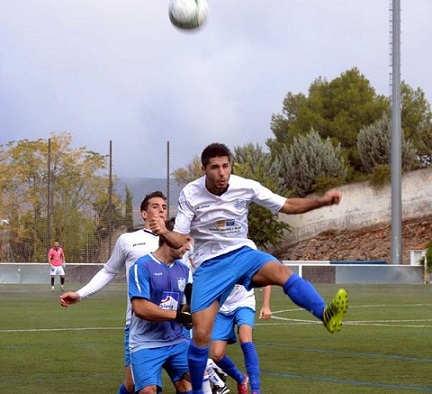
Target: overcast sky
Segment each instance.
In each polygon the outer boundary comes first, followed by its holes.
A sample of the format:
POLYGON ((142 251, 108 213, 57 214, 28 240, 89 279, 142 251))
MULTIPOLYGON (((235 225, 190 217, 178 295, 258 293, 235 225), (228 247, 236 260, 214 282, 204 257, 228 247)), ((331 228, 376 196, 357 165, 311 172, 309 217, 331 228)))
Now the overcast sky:
MULTIPOLYGON (((166 173, 166 145, 170 141, 170 171, 186 165, 210 142, 223 142, 232 148, 252 142, 265 146, 265 141, 273 136, 270 127, 271 115, 281 113, 283 100, 288 92, 305 93, 312 82, 321 76, 330 81, 352 67, 357 67, 379 94, 390 94, 390 0, 209 0, 210 14, 206 25, 194 33, 184 33, 173 27, 168 18, 168 0, 0 0, 0 145, 12 140, 49 138, 51 134, 66 131, 72 134, 74 147, 84 146, 102 154, 108 154, 110 139, 113 145, 113 172, 120 176, 165 177, 166 173)), ((432 102, 432 0, 401 0, 402 30, 402 77, 411 87, 424 89, 428 102, 432 102)))

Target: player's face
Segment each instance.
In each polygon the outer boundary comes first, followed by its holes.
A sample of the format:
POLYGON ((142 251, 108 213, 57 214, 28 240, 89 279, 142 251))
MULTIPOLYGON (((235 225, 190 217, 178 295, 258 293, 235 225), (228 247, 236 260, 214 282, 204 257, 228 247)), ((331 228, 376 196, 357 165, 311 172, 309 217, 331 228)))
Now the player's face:
POLYGON ((206 177, 206 187, 210 192, 214 194, 219 195, 225 192, 227 188, 232 168, 229 158, 227 156, 211 158, 208 165, 203 169, 205 173, 206 177))
POLYGON ((155 197, 150 199, 148 205, 147 210, 141 212, 142 216, 146 223, 146 224, 150 222, 152 219, 157 218, 161 218, 166 221, 168 212, 166 201, 162 198, 158 197, 155 197))

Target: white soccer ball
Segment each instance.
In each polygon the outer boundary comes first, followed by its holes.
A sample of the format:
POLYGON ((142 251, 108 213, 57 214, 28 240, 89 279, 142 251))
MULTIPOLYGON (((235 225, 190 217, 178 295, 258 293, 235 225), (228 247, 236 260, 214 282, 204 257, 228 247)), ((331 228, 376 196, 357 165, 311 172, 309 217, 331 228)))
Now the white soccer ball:
POLYGON ((203 25, 206 21, 208 16, 209 10, 207 0, 170 0, 169 9, 169 17, 172 24, 178 28, 182 29, 189 30, 195 29, 203 25))

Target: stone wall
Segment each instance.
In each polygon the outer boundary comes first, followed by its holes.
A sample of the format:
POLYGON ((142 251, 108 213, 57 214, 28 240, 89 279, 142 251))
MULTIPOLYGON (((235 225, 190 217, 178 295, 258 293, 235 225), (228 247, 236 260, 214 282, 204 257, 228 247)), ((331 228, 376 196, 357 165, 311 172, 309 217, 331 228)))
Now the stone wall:
MULTIPOLYGON (((293 230, 286 235, 286 243, 293 243, 312 238, 324 231, 345 229, 349 231, 391 222, 391 186, 387 185, 379 189, 372 188, 368 182, 347 185, 340 188, 343 193, 342 202, 336 206, 326 207, 303 214, 293 216, 281 214, 280 219, 290 224, 293 230)), ((403 220, 415 218, 421 218, 432 214, 432 167, 407 173, 402 176, 402 214, 403 220)))

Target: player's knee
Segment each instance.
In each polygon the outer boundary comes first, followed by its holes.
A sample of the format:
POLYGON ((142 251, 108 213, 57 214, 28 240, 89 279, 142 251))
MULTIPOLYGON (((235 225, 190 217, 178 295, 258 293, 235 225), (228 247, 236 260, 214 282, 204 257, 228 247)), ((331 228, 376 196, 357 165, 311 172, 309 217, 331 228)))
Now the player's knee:
POLYGON ((202 347, 206 346, 210 343, 210 339, 211 333, 206 330, 200 329, 194 329, 193 334, 193 340, 196 345, 202 347))
POLYGON ((212 350, 211 353, 211 359, 216 363, 218 363, 224 357, 225 353, 224 351, 212 350))
POLYGON ((187 392, 191 390, 192 389, 190 381, 190 376, 189 372, 188 372, 184 374, 181 379, 176 382, 175 383, 176 391, 181 392, 187 392))
POLYGON ((139 393, 140 394, 157 394, 157 386, 153 385, 154 386, 147 386, 140 390, 139 393))

